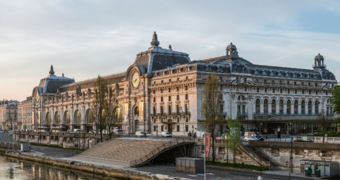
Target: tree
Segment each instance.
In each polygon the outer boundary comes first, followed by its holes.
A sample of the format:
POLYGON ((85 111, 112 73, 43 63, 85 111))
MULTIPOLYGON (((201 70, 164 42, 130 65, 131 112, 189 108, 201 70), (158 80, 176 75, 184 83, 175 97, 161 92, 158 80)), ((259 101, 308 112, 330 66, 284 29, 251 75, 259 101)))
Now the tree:
POLYGON ((113 92, 112 87, 108 87, 110 88, 107 88, 106 101, 104 109, 105 109, 106 121, 107 132, 110 132, 110 140, 112 136, 112 132, 110 130, 111 126, 113 126, 117 121, 117 117, 114 116, 115 111, 117 104, 116 96, 113 92))
POLYGON ((108 83, 107 82, 105 79, 98 75, 96 82, 94 84, 94 96, 91 104, 91 108, 93 111, 94 121, 95 119, 96 124, 99 124, 101 142, 103 142, 102 135, 103 126, 105 125, 106 116, 105 109, 107 102, 106 100, 107 88, 108 83))
POLYGON ((323 136, 323 144, 325 140, 325 134, 330 127, 330 126, 333 121, 333 120, 326 115, 324 111, 325 110, 322 110, 317 119, 317 121, 321 129, 323 136))
POLYGON ((233 162, 235 165, 235 154, 236 150, 238 150, 241 145, 240 138, 241 124, 239 120, 237 118, 233 120, 231 117, 228 117, 227 122, 229 130, 227 134, 226 133, 227 138, 226 136, 227 141, 225 141, 226 148, 232 151, 233 153, 233 162))
MULTIPOLYGON (((340 90, 340 85, 336 85, 336 87, 335 85, 332 91, 333 96, 331 98, 331 102, 334 106, 333 108, 333 112, 331 112, 337 115, 340 115, 340 90)), ((336 118, 336 122, 339 126, 340 125, 340 116, 339 117, 337 120, 336 118)))
POLYGON ((212 162, 215 163, 215 140, 218 134, 218 132, 219 128, 225 124, 225 119, 223 113, 220 111, 224 109, 222 108, 221 110, 221 104, 223 107, 223 102, 222 95, 220 90, 220 85, 217 79, 216 73, 214 72, 209 74, 208 75, 203 90, 203 101, 202 105, 201 114, 205 121, 203 121, 201 125, 202 129, 206 131, 207 132, 211 133, 212 145, 212 162))

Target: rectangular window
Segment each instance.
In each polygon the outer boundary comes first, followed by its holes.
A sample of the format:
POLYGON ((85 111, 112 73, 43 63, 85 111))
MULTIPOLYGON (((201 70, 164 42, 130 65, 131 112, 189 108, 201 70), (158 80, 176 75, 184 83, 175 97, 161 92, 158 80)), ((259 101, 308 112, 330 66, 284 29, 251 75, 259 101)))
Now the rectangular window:
POLYGON ((153 94, 155 94, 155 90, 153 90, 153 94))
POLYGON ((179 78, 177 78, 177 81, 179 81, 179 78))
POLYGON ((289 81, 287 81, 287 85, 289 85, 289 81))
POLYGON ((290 93, 290 89, 289 88, 287 92, 288 92, 289 95, 290 93))
POLYGON ((267 92, 267 88, 265 88, 265 92, 267 92))
POLYGON ((180 126, 178 124, 177 126, 177 130, 179 133, 180 129, 180 126))
POLYGON ((168 106, 168 113, 171 114, 171 106, 168 106))
POLYGON ((171 96, 170 97, 169 95, 168 100, 171 101, 171 96))
POLYGON ((163 93, 163 89, 161 89, 161 93, 163 93))
POLYGON ((180 113, 180 109, 179 105, 176 105, 176 113, 179 114, 180 113))
POLYGON ((316 91, 316 95, 318 95, 318 91, 316 91))
POLYGON ((171 82, 171 79, 169 79, 169 82, 171 82))
POLYGON ((187 133, 189 131, 188 126, 189 125, 185 125, 185 129, 187 133))
POLYGON ((185 112, 187 115, 188 111, 188 104, 185 104, 185 112))
POLYGON ((179 101, 179 95, 177 95, 177 101, 179 101))
POLYGON ((169 88, 168 91, 171 92, 171 88, 169 88))
POLYGON ((154 96, 153 101, 154 102, 156 102, 156 98, 154 96))
POLYGON ((154 126, 154 131, 156 131, 156 127, 158 126, 154 126))
POLYGON ((295 85, 298 83, 294 82, 294 86, 295 85))
POLYGON ((163 97, 161 97, 161 102, 163 102, 163 97))
POLYGON ((185 86, 185 90, 188 90, 188 86, 185 86))
POLYGON ((185 99, 188 100, 188 94, 185 94, 185 99))
POLYGON ((176 91, 179 91, 179 87, 175 88, 178 90, 176 91))
POLYGON ((304 94, 304 90, 302 90, 302 94, 304 94))
POLYGON ((161 112, 160 112, 162 116, 164 112, 163 106, 160 107, 161 112))
POLYGON ((282 93, 282 89, 280 89, 280 93, 282 93))
POLYGON ((161 129, 162 132, 164 128, 164 127, 162 124, 161 129))
POLYGON ((282 81, 279 81, 279 84, 282 85, 282 81))
POLYGON ((156 107, 154 105, 153 109, 153 113, 156 114, 156 107))
POLYGON ((264 83, 267 83, 267 80, 264 80, 264 83))
POLYGON ((259 88, 257 88, 257 92, 259 92, 259 88))
POLYGON ((272 92, 275 93, 275 89, 273 88, 272 92))
POLYGON ((274 84, 274 80, 272 80, 272 84, 274 84))
POLYGON ((258 79, 256 79, 256 82, 258 82, 258 79))
POLYGON ((317 87, 317 83, 315 83, 315 87, 317 87))
POLYGON ((309 90, 309 94, 311 94, 311 90, 309 90))

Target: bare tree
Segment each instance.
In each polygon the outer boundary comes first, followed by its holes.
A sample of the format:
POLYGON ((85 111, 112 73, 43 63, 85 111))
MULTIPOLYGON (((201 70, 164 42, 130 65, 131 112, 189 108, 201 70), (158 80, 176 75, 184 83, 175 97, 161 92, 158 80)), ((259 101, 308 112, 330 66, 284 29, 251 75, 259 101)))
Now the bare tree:
POLYGON ((117 104, 117 101, 116 96, 113 92, 112 87, 108 87, 108 89, 106 99, 105 107, 106 117, 106 121, 107 131, 110 132, 110 140, 113 132, 110 131, 110 129, 117 121, 117 117, 115 117, 115 112, 117 104))
POLYGON ((93 112, 93 116, 96 124, 99 124, 99 128, 101 139, 100 137, 102 143, 103 142, 102 135, 103 126, 105 125, 106 116, 105 109, 107 101, 106 102, 107 84, 108 84, 106 80, 100 76, 98 75, 97 79, 94 85, 94 96, 91 104, 91 108, 93 112))
POLYGON ((224 125, 225 123, 225 119, 223 113, 220 111, 224 109, 220 107, 223 106, 222 99, 222 95, 220 90, 220 85, 217 79, 216 73, 214 72, 209 74, 208 75, 203 90, 203 100, 201 112, 202 117, 206 120, 202 121, 201 128, 210 133, 211 133, 212 145, 212 162, 215 163, 215 140, 219 132, 220 127, 224 125))
POLYGON ((319 128, 320 127, 323 134, 323 144, 325 140, 325 134, 327 131, 328 130, 329 130, 331 126, 330 126, 333 121, 333 120, 326 115, 324 111, 325 110, 322 110, 317 119, 317 123, 319 124, 319 128))

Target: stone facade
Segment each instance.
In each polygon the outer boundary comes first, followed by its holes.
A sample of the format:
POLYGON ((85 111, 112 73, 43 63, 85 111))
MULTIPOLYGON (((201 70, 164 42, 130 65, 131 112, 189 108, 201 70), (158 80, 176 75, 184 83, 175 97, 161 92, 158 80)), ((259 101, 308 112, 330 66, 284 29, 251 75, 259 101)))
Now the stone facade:
POLYGON ((2 129, 9 129, 18 130, 19 127, 20 129, 20 124, 18 121, 17 113, 18 107, 17 107, 19 103, 16 101, 11 101, 3 100, 5 101, 1 101, 0 106, 0 127, 2 127, 2 129))
POLYGON ((18 104, 17 109, 17 113, 18 121, 21 126, 20 125, 19 129, 24 130, 29 129, 33 129, 32 124, 33 126, 32 119, 32 97, 27 97, 27 99, 23 101, 18 104))
MULTIPOLYGON (((243 58, 239 57, 236 46, 231 43, 226 50, 226 55, 208 59, 191 61, 188 54, 172 50, 171 46, 167 49, 161 48, 155 32, 149 49, 136 55, 135 62, 123 73, 104 76, 109 82, 113 92, 117 95, 116 120, 115 126, 120 127, 127 133, 133 133, 139 130, 156 134, 167 130, 176 136, 186 135, 189 131, 195 132, 200 130, 200 122, 204 120, 200 114, 203 99, 202 90, 208 74, 216 71, 221 87, 223 104, 222 113, 233 118, 237 117, 242 121, 244 131, 255 127, 263 133, 275 133, 279 130, 294 133, 317 130, 317 122, 321 115, 333 120, 332 107, 329 100, 332 95, 331 89, 337 84, 334 74, 327 70, 323 58, 320 54, 315 57, 313 69, 303 69, 258 65, 254 64, 243 58)), ((57 129, 61 126, 69 129, 80 128, 86 131, 95 130, 96 126, 91 117, 91 103, 93 96, 95 79, 77 82, 67 77, 54 75, 52 66, 48 77, 41 79, 39 85, 32 90, 32 105, 35 128, 39 125, 46 126, 57 129)))

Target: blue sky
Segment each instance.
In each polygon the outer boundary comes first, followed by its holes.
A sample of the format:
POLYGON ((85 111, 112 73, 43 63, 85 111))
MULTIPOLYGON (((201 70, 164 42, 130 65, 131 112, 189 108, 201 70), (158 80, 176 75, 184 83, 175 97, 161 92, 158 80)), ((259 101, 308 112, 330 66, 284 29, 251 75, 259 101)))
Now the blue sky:
POLYGON ((98 74, 107 75, 125 71, 134 61, 137 53, 145 50, 149 47, 153 31, 157 31, 161 47, 167 48, 170 43, 174 50, 188 53, 193 60, 217 56, 225 54, 225 48, 231 42, 236 44, 240 56, 256 64, 261 64, 311 69, 316 54, 321 53, 324 57, 328 68, 340 79, 340 74, 337 70, 340 66, 340 1, 325 0, 319 1, 307 0, 295 1, 291 0, 283 1, 274 0, 206 1, 191 0, 183 1, 176 0, 170 1, 134 1, 128 0, 124 1, 94 0, 75 1, 61 0, 50 1, 38 0, 34 1, 0 0, 0 80, 1 84, 0 93, 0 98, 23 100, 32 93, 32 89, 38 85, 40 79, 47 76, 51 63, 54 67, 57 76, 63 74, 78 81, 96 77, 98 74))

